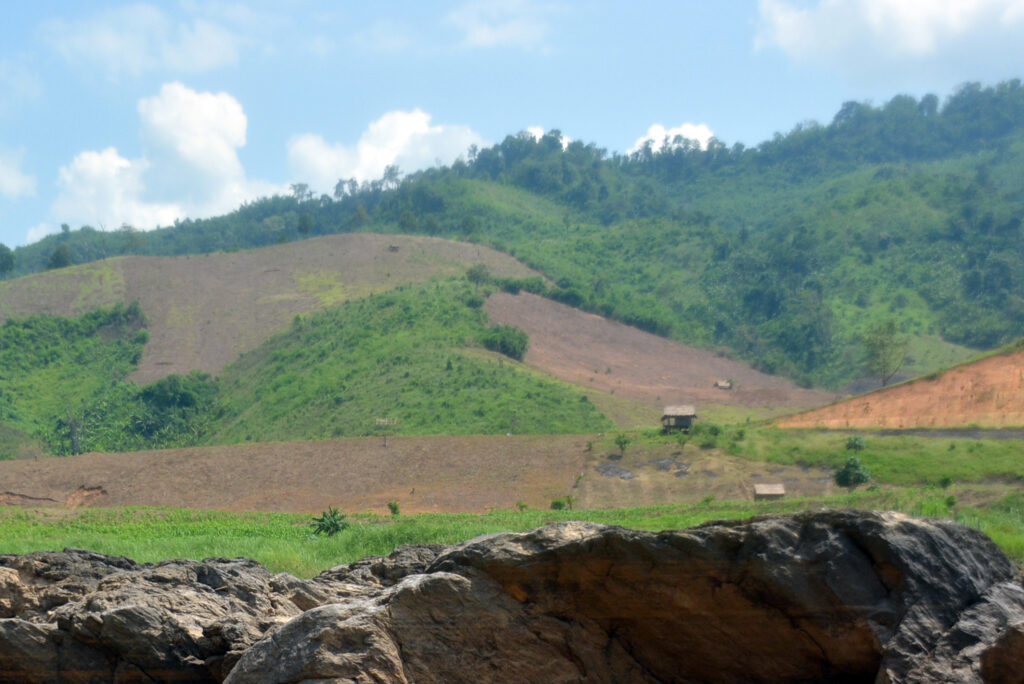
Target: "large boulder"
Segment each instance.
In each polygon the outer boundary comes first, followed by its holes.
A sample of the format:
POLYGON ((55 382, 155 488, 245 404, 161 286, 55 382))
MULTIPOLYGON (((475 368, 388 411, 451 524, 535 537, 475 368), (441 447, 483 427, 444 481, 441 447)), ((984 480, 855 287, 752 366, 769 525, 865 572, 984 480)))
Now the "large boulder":
POLYGON ((79 551, 0 557, 0 682, 112 681, 349 682, 488 682, 841 681, 918 682, 1019 681, 1024 614, 1024 593, 1016 567, 983 534, 947 521, 916 519, 899 514, 826 511, 710 524, 684 531, 654 533, 583 523, 563 523, 520 534, 489 535, 452 547, 403 547, 391 555, 333 568, 310 580, 272 574, 249 560, 169 561, 150 566, 79 551))

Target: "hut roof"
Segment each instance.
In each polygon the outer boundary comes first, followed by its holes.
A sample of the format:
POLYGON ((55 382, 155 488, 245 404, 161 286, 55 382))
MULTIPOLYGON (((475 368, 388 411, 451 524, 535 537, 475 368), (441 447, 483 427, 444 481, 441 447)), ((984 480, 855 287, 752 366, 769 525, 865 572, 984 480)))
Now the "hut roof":
POLYGON ((663 415, 666 416, 696 416, 696 411, 694 405, 677 405, 673 406, 668 406, 664 408, 663 415))
POLYGON ((755 484, 754 487, 755 495, 769 495, 785 496, 785 488, 783 483, 776 484, 763 483, 759 484, 755 484))

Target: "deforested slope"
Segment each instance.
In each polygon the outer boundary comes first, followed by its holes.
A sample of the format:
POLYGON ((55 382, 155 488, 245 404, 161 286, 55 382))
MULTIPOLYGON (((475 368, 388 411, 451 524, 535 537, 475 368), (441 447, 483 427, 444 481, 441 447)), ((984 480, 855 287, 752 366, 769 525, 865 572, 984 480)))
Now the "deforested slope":
POLYGON ((271 335, 286 329, 296 314, 310 312, 407 283, 422 282, 436 275, 462 274, 474 263, 484 263, 495 274, 521 278, 535 274, 511 257, 485 247, 428 237, 384 235, 362 233, 330 236, 247 251, 176 257, 123 257, 40 273, 0 283, 0 319, 42 313, 74 317, 96 308, 138 301, 148 320, 149 339, 137 368, 129 378, 145 384, 174 373, 185 374, 195 369, 215 374, 245 351, 253 349, 271 335))
POLYGON ((666 405, 685 403, 718 404, 765 407, 803 407, 818 406, 835 398, 832 393, 801 388, 790 380, 760 372, 748 365, 708 351, 689 346, 529 293, 518 294, 496 293, 489 298, 484 308, 493 322, 520 327, 530 336, 530 347, 525 358, 526 363, 567 382, 612 393, 659 409, 666 405), (731 380, 731 389, 717 389, 715 383, 722 380, 731 380))
POLYGON ((929 428, 974 426, 994 428, 1024 425, 1024 345, 1018 343, 1012 347, 977 361, 954 367, 946 371, 856 397, 825 407, 781 419, 776 422, 783 427, 870 428, 929 428))

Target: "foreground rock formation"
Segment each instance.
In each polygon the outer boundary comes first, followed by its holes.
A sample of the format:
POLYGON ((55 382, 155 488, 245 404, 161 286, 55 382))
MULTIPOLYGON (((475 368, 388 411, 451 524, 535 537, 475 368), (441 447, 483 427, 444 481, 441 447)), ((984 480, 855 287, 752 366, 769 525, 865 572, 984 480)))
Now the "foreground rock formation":
POLYGON ((743 682, 759 681, 1024 682, 1024 593, 1016 567, 984 535, 952 523, 885 513, 821 512, 708 525, 684 531, 649 533, 583 523, 564 523, 521 534, 490 535, 453 547, 403 547, 387 558, 372 558, 332 569, 309 581, 270 572, 250 560, 168 561, 153 565, 80 551, 0 557, 0 682, 173 681, 292 682, 327 680, 357 682, 743 682))

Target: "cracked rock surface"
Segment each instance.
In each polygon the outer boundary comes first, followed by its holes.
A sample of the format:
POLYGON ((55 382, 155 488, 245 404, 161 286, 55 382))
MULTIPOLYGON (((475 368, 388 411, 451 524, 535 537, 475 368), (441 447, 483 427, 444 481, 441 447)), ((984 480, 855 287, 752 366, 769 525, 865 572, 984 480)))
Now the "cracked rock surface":
POLYGON ((801 681, 952 682, 1024 682, 1024 592, 1017 567, 983 534, 947 521, 917 519, 894 513, 824 511, 709 524, 688 530, 654 533, 586 523, 562 523, 524 533, 488 535, 459 545, 402 547, 386 558, 370 558, 331 569, 308 581, 270 572, 249 559, 172 560, 150 565, 81 550, 0 557, 0 682, 87 682, 218 681, 237 682, 797 682, 801 681))

